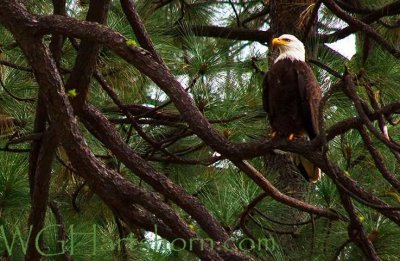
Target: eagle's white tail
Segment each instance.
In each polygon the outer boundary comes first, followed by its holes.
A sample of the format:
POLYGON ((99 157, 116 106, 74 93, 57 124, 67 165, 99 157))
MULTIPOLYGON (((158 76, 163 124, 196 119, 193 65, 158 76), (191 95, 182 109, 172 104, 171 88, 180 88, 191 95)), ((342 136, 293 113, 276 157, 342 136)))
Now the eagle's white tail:
POLYGON ((298 154, 292 154, 293 161, 299 170, 302 175, 309 181, 313 183, 314 183, 320 180, 321 176, 321 170, 311 162, 302 156, 298 154))

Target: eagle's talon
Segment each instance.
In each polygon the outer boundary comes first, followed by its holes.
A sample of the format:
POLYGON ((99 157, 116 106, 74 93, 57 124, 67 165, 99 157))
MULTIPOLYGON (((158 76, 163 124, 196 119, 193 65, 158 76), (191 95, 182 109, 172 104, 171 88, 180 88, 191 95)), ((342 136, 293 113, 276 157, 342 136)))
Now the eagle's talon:
POLYGON ((288 139, 289 141, 293 141, 295 136, 292 132, 288 137, 288 139))
POLYGON ((274 131, 269 135, 271 138, 275 138, 277 136, 277 132, 275 131, 274 131))

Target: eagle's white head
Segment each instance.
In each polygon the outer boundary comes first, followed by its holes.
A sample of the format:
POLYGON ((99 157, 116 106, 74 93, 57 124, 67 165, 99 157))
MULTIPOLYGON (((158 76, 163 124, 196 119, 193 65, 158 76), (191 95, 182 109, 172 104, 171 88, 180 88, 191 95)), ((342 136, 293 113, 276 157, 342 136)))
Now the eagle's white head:
POLYGON ((272 40, 272 46, 274 47, 278 47, 278 48, 280 52, 279 56, 275 59, 275 62, 287 58, 293 60, 291 61, 296 60, 305 61, 305 48, 302 42, 294 36, 289 34, 284 34, 279 37, 272 40))

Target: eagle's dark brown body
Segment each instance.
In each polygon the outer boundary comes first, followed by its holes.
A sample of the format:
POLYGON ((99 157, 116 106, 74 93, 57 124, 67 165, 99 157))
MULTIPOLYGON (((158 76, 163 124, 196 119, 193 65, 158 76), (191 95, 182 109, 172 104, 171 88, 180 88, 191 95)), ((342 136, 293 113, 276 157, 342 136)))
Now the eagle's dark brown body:
POLYGON ((311 140, 319 133, 318 119, 319 117, 319 105, 321 98, 321 89, 310 67, 305 62, 297 60, 292 60, 285 58, 274 63, 266 75, 263 84, 263 104, 264 108, 267 113, 270 124, 272 128, 278 135, 287 137, 291 134, 298 135, 307 134, 311 140))

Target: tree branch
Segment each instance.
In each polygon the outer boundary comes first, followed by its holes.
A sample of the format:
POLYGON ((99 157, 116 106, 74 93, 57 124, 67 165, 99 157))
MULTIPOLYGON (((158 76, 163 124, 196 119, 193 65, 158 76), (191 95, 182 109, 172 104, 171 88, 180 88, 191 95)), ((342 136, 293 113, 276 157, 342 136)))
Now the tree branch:
POLYGON ((132 0, 120 0, 121 5, 124 12, 134 32, 139 43, 143 48, 147 50, 153 55, 155 59, 159 64, 164 65, 164 63, 161 57, 156 50, 153 43, 152 42, 135 8, 135 6, 132 0))
POLYGON ((255 30, 240 28, 225 27, 209 25, 181 25, 176 27, 171 30, 166 32, 166 34, 174 36, 180 36, 184 35, 188 33, 192 33, 196 36, 205 37, 212 37, 229 39, 233 40, 248 41, 254 41, 262 43, 269 43, 272 36, 270 31, 255 30))
MULTIPOLYGON (((354 84, 351 76, 347 73, 344 78, 344 82, 343 89, 344 93, 352 100, 357 111, 363 122, 369 131, 384 144, 389 148, 397 153, 400 152, 400 144, 396 143, 393 141, 389 140, 381 133, 375 128, 369 119, 367 114, 365 113, 364 108, 359 97, 358 97, 356 93, 354 84)), ((378 113, 378 117, 379 119, 379 115, 378 113)))
MULTIPOLYGON (((327 139, 328 141, 341 134, 346 132, 351 129, 357 129, 365 123, 361 117, 351 117, 351 118, 343 120, 333 125, 326 131, 327 133, 327 139)), ((380 110, 373 113, 367 115, 369 120, 372 121, 378 120, 379 116, 380 115, 384 115, 387 117, 395 113, 400 113, 400 102, 395 102, 381 108, 380 110)))
MULTIPOLYGON (((63 217, 60 209, 58 205, 55 201, 51 201, 50 203, 49 201, 49 206, 55 218, 58 228, 58 240, 62 242, 66 242, 68 240, 66 231, 65 226, 64 218, 63 217)), ((63 261, 72 261, 71 255, 70 257, 68 253, 64 253, 60 255, 60 260, 63 261)), ((65 252, 64 249, 60 248, 62 249, 58 249, 58 251, 63 252, 65 252)))
POLYGON ((399 193, 400 191, 400 182, 393 173, 391 173, 384 163, 385 161, 383 157, 375 147, 371 139, 367 133, 365 128, 366 127, 362 126, 359 128, 359 132, 365 144, 365 145, 370 153, 375 164, 382 175, 399 193))
POLYGON ((344 207, 348 213, 350 218, 350 222, 349 224, 348 231, 350 239, 358 245, 362 250, 366 256, 368 260, 377 261, 378 257, 375 249, 371 242, 367 237, 363 226, 355 212, 355 210, 350 198, 343 190, 339 189, 341 200, 344 207))
MULTIPOLYGON (((29 260, 40 260, 40 255, 36 243, 36 239, 39 232, 43 229, 45 218, 48 201, 50 181, 52 170, 52 166, 58 143, 58 138, 55 131, 54 124, 43 135, 44 137, 38 154, 34 179, 31 203, 31 212, 29 216, 29 223, 32 227, 31 236, 29 239, 26 257, 29 260)), ((43 238, 41 238, 38 245, 43 248, 43 238)))
POLYGON ((223 242, 228 239, 228 235, 219 223, 196 198, 188 194, 180 187, 176 185, 164 175, 153 170, 142 158, 129 148, 117 133, 112 125, 92 106, 87 106, 83 112, 82 116, 83 122, 88 129, 108 148, 115 154, 118 159, 122 162, 136 174, 155 189, 174 202, 193 217, 199 224, 211 237, 217 241, 223 242))
POLYGON ((330 210, 317 207, 308 204, 302 201, 292 197, 286 195, 282 193, 278 190, 260 173, 250 164, 247 161, 233 160, 231 161, 248 176, 266 192, 270 196, 276 200, 282 203, 306 212, 311 213, 328 218, 336 220, 340 218, 336 213, 330 210))
MULTIPOLYGON (((0 20, 13 34, 34 70, 35 76, 44 93, 48 94, 45 98, 52 101, 45 103, 48 108, 53 120, 58 123, 57 134, 67 152, 72 164, 79 174, 85 179, 92 190, 107 204, 112 208, 117 210, 119 215, 129 220, 131 211, 127 206, 132 206, 136 203, 141 205, 166 222, 178 237, 188 240, 196 236, 187 225, 172 209, 153 193, 147 192, 135 186, 114 171, 108 169, 100 164, 88 147, 82 136, 77 123, 73 115, 71 106, 65 94, 61 78, 54 63, 50 58, 48 48, 37 38, 28 33, 27 24, 31 24, 34 20, 20 3, 10 0, 5 0, 0 3, 0 20)), ((205 260, 221 260, 218 254, 207 247, 202 250, 197 241, 193 242, 194 246, 193 251, 201 258, 205 260)))
POLYGON ((0 65, 4 65, 8 67, 23 71, 30 72, 32 72, 32 69, 31 68, 19 65, 16 64, 9 61, 1 60, 0 61, 0 65))
MULTIPOLYGON (((368 24, 380 18, 384 15, 393 15, 399 13, 400 5, 400 1, 390 4, 365 17, 361 20, 357 19, 352 16, 348 14, 342 9, 332 0, 323 0, 323 2, 334 14, 348 23, 351 27, 350 29, 346 29, 351 32, 349 34, 358 30, 362 30, 364 32, 378 43, 385 49, 395 57, 400 58, 400 51, 381 36, 370 26, 368 24)), ((343 34, 343 28, 341 34, 343 34)))
POLYGON ((270 11, 270 6, 268 5, 269 6, 265 6, 260 12, 256 13, 253 14, 248 17, 241 22, 242 26, 244 26, 248 23, 259 18, 267 15, 270 11))
MULTIPOLYGON (((89 88, 90 80, 96 68, 97 58, 101 48, 101 46, 97 43, 88 39, 84 39, 80 44, 74 67, 65 86, 66 90, 70 90, 75 89, 77 94, 71 101, 76 111, 80 110, 85 102, 89 88)), ((106 22, 108 9, 110 4, 110 0, 98 0, 96 1, 90 1, 89 9, 85 20, 102 24, 106 22)))

